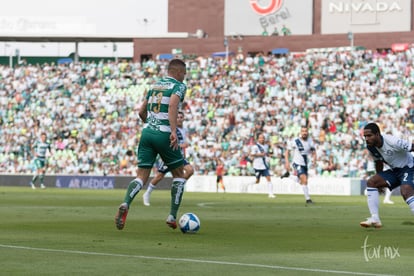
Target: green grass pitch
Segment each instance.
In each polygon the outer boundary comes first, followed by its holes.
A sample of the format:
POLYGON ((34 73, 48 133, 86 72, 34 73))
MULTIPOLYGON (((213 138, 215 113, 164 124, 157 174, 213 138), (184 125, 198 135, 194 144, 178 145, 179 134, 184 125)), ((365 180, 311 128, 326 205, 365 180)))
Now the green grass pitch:
POLYGON ((138 194, 131 207, 124 230, 120 231, 115 228, 114 216, 126 190, 75 190, 50 188, 46 190, 0 186, 0 255, 2 275, 413 275, 414 237, 414 218, 401 197, 394 196, 395 205, 380 205, 383 229, 367 229, 359 227, 359 222, 368 216, 365 196, 314 196, 315 205, 305 206, 303 195, 279 195, 274 200, 258 194, 185 193, 180 213, 193 212, 201 219, 201 230, 195 234, 182 234, 178 229, 173 230, 164 225, 170 203, 169 191, 154 191, 150 208, 142 205, 142 192, 138 194))

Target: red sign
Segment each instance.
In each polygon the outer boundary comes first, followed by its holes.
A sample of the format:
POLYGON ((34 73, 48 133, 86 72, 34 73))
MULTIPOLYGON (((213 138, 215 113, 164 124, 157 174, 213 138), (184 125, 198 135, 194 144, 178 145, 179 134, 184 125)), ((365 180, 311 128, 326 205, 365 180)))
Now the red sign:
POLYGON ((392 49, 394 52, 398 52, 407 50, 409 47, 408 43, 396 43, 392 44, 392 49))

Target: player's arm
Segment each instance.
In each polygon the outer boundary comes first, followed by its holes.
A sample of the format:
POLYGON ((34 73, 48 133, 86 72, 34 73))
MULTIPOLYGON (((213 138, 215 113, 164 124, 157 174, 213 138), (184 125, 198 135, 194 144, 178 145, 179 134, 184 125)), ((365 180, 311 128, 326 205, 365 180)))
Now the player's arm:
POLYGON ((172 95, 171 95, 169 104, 168 115, 171 130, 170 141, 170 146, 174 149, 178 149, 179 145, 178 146, 177 129, 177 120, 178 108, 180 101, 180 99, 178 95, 174 94, 172 95))
POLYGON ((260 157, 264 157, 265 155, 265 153, 259 152, 254 152, 256 153, 251 153, 251 156, 255 158, 260 157))
POLYGON ((144 123, 146 122, 147 116, 147 107, 148 101, 146 98, 142 103, 142 104, 139 110, 139 116, 144 123))
POLYGON ((257 158, 258 157, 265 157, 266 155, 265 151, 261 152, 258 146, 256 145, 253 146, 250 156, 251 155, 253 157, 257 158))

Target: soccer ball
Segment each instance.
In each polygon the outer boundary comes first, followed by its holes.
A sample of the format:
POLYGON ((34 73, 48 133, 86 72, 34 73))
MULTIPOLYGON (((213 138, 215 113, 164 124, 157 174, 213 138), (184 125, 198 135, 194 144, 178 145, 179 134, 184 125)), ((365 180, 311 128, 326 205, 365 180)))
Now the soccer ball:
POLYGON ((200 228, 200 221, 198 217, 193 213, 184 213, 179 220, 179 224, 180 230, 184 233, 196 233, 200 228))

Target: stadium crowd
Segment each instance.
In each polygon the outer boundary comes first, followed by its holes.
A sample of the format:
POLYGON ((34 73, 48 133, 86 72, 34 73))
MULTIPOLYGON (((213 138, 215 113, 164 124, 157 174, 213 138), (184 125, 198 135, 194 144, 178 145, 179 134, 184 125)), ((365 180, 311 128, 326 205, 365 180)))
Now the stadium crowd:
MULTIPOLYGON (((182 109, 186 115, 185 127, 188 131, 188 141, 190 145, 186 150, 187 159, 195 166, 195 174, 215 174, 215 159, 223 159, 228 175, 254 175, 248 157, 250 148, 255 142, 255 134, 263 131, 272 150, 270 161, 271 169, 275 176, 283 173, 283 151, 287 141, 298 134, 301 125, 308 124, 311 136, 317 145, 317 163, 311 165, 311 175, 363 177, 369 169, 368 160, 360 129, 371 120, 380 124, 384 133, 388 132, 411 140, 414 133, 414 69, 414 48, 403 52, 373 52, 369 50, 309 53, 300 56, 282 55, 234 56, 229 65, 224 58, 203 57, 187 60, 187 94, 182 109)), ((135 151, 143 124, 138 117, 138 110, 147 89, 157 78, 166 74, 166 61, 151 60, 140 63, 124 60, 117 63, 111 61, 37 65, 23 64, 12 68, 0 64, 0 173, 31 173, 35 170, 31 146, 44 130, 52 144, 52 153, 48 158, 48 174, 135 175, 136 163, 135 151)))

